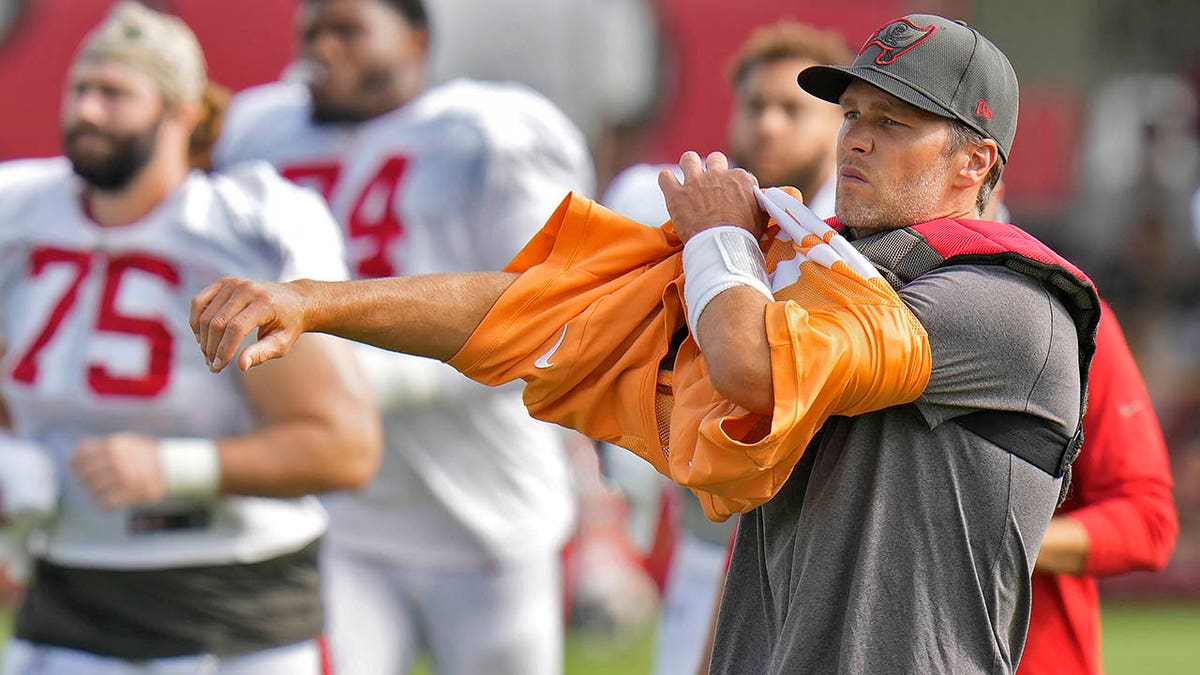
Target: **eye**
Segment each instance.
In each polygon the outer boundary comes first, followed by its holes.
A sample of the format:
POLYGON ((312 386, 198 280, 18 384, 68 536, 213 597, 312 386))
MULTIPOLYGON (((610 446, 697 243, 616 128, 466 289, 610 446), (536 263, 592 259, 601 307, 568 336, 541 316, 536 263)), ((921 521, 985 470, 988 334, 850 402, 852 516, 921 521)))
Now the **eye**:
POLYGON ((889 117, 883 117, 881 123, 883 126, 892 127, 901 127, 906 126, 898 121, 889 117))
POLYGON ((113 100, 118 100, 125 97, 125 92, 118 88, 111 86, 103 86, 99 88, 101 93, 106 99, 113 100))
POLYGON ((362 26, 350 22, 338 23, 333 27, 332 31, 338 39, 344 42, 348 42, 352 41, 360 35, 363 31, 362 26))
POLYGON ((860 118, 860 113, 856 111, 852 110, 846 110, 843 114, 843 119, 849 121, 854 121, 860 118))

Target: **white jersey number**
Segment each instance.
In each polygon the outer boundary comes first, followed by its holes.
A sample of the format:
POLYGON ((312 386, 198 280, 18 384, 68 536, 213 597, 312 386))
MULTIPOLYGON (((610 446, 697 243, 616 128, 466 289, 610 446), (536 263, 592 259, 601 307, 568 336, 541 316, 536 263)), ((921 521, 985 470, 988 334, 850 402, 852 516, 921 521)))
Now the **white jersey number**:
POLYGON ((89 363, 86 380, 90 389, 100 395, 150 398, 162 392, 169 382, 174 342, 170 330, 164 322, 158 319, 123 314, 117 307, 118 292, 127 272, 136 271, 158 278, 173 288, 179 288, 180 278, 175 266, 168 261, 143 254, 127 254, 105 259, 92 252, 67 250, 51 247, 40 247, 31 251, 30 274, 36 279, 49 267, 59 265, 69 267, 74 275, 47 318, 46 323, 26 351, 16 362, 11 372, 12 379, 30 386, 37 381, 39 373, 38 354, 49 344, 76 302, 82 284, 98 258, 102 259, 104 280, 94 327, 95 332, 139 337, 147 341, 149 358, 144 373, 134 376, 113 375, 104 364, 89 363))

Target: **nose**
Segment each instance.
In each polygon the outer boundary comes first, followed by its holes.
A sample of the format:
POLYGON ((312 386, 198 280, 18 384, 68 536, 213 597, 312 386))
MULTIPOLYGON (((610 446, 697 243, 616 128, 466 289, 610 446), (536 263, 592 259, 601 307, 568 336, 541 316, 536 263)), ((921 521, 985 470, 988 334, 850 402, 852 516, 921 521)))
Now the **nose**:
POLYGON ((855 154, 865 154, 870 152, 873 147, 873 142, 869 134, 860 120, 845 119, 839 133, 839 142, 844 152, 855 154))
POLYGON ((102 94, 93 87, 85 87, 70 94, 67 109, 69 117, 74 120, 86 122, 95 125, 100 125, 105 114, 104 98, 102 94))
POLYGON ((306 41, 306 56, 319 63, 327 64, 334 60, 341 49, 341 42, 331 30, 318 30, 306 41))
POLYGON ((761 136, 773 137, 785 131, 787 126, 786 114, 779 106, 766 106, 759 115, 756 121, 756 129, 761 136))

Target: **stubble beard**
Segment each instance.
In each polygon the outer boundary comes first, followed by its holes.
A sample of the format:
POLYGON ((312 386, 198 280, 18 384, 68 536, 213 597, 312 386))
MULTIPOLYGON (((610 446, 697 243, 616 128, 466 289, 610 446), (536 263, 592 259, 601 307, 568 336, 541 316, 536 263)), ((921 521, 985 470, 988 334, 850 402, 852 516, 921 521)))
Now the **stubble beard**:
POLYGON ((924 222, 930 219, 931 208, 938 203, 937 184, 932 178, 943 173, 942 167, 929 165, 923 173, 897 186, 879 186, 871 184, 873 195, 854 195, 839 182, 836 191, 835 213, 839 222, 861 236, 867 234, 906 227, 924 222))

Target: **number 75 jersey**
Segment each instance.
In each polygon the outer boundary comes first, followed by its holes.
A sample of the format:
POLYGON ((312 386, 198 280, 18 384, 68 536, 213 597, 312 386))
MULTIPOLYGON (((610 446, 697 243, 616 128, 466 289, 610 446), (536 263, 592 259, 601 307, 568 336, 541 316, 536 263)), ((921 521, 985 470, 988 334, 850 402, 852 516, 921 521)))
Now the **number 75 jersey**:
POLYGON ((589 193, 595 185, 586 139, 568 118, 544 97, 521 85, 457 80, 427 90, 401 108, 356 125, 314 124, 307 88, 295 83, 273 83, 239 93, 230 108, 214 155, 217 166, 230 166, 248 159, 263 159, 277 167, 282 175, 323 195, 344 231, 350 273, 359 278, 443 272, 499 270, 534 235, 569 189, 589 193))
POLYGON ((217 437, 245 432, 253 422, 253 412, 242 391, 240 373, 213 375, 206 367, 188 323, 190 296, 224 275, 279 281, 297 278, 340 279, 346 276, 338 228, 319 199, 282 179, 265 163, 248 164, 225 175, 192 174, 143 219, 126 225, 103 227, 93 222, 82 209, 84 187, 64 158, 0 163, 0 388, 18 434, 36 441, 53 454, 62 475, 69 475, 64 464, 80 438, 125 431, 157 436, 217 437))

